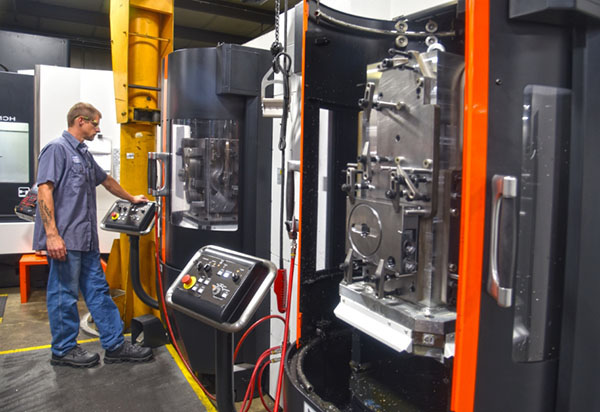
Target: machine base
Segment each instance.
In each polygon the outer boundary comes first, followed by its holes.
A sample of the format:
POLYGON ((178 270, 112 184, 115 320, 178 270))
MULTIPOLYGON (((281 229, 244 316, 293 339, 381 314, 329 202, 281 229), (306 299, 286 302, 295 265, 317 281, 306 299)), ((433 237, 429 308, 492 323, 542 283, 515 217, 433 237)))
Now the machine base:
POLYGON ((312 340, 297 350, 290 351, 286 360, 285 395, 287 411, 341 411, 345 412, 372 411, 438 412, 449 410, 452 367, 452 361, 442 364, 430 358, 403 353, 399 353, 356 330, 345 330, 312 340))

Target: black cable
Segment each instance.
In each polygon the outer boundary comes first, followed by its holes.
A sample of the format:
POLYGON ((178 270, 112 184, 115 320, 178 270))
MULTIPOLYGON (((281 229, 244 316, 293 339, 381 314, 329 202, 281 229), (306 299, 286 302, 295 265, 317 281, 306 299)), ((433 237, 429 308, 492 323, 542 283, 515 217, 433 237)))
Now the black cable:
MULTIPOLYGON (((284 177, 285 163, 285 157, 284 155, 285 149, 281 150, 280 148, 281 152, 281 159, 280 174, 281 182, 280 205, 280 217, 279 221, 280 225, 279 230, 279 269, 284 269, 283 252, 283 243, 284 221, 284 195, 285 181, 284 177)), ((282 116, 282 124, 284 117, 286 116, 282 116)), ((281 138, 280 140, 280 146, 281 144, 281 138)), ((283 124, 281 127, 283 128, 283 124)), ((285 109, 285 102, 284 107, 285 109)))
POLYGON ((276 55, 273 63, 275 71, 283 73, 283 110, 280 131, 280 136, 278 148, 281 152, 281 182, 280 205, 280 234, 279 257, 280 255, 279 265, 280 269, 284 269, 283 254, 283 236, 284 226, 285 182, 285 152, 286 146, 287 124, 289 109, 290 92, 289 91, 289 82, 291 66, 291 58, 287 53, 281 52, 276 55), (283 58, 283 64, 280 62, 283 58))
POLYGON ((281 182, 280 205, 279 252, 279 268, 284 270, 283 249, 283 233, 285 224, 284 217, 285 191, 286 187, 285 182, 285 156, 287 129, 287 124, 289 108, 290 92, 290 88, 289 83, 291 67, 291 57, 286 53, 287 47, 287 20, 288 2, 285 0, 284 21, 284 44, 279 43, 279 23, 279 9, 276 9, 275 23, 276 36, 276 40, 271 47, 271 51, 274 57, 273 62, 273 68, 274 74, 281 72, 283 77, 283 110, 280 129, 280 135, 278 148, 281 152, 281 163, 280 172, 281 182))
POLYGON ((275 57, 273 64, 277 71, 282 73, 283 77, 283 106, 282 121, 280 131, 279 150, 284 151, 286 147, 287 121, 288 117, 290 93, 289 86, 289 82, 291 66, 291 57, 286 52, 280 52, 275 57), (283 66, 280 60, 283 58, 283 66))
POLYGON ((158 301, 149 296, 143 288, 141 284, 139 270, 139 236, 131 235, 129 236, 130 246, 130 276, 133 288, 136 294, 141 301, 152 308, 159 309, 158 301))

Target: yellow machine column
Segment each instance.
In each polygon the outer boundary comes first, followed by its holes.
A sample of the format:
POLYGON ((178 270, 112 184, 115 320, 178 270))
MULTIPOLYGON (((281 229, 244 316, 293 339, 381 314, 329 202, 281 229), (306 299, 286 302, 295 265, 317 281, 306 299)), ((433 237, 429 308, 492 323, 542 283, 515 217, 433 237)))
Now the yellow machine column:
MULTIPOLYGON (((120 183, 130 194, 147 194, 147 152, 155 151, 156 141, 156 130, 160 120, 160 114, 158 105, 159 93, 159 72, 161 59, 173 50, 173 1, 159 0, 111 0, 110 7, 112 63, 113 67, 117 121, 121 123, 120 146, 120 183)), ((126 291, 124 318, 127 327, 132 318, 151 312, 151 308, 141 302, 132 291, 129 269, 129 241, 127 235, 121 235, 119 242, 113 245, 107 271, 108 282, 126 291)), ((151 296, 156 297, 155 251, 154 232, 140 238, 140 280, 143 288, 151 296)))

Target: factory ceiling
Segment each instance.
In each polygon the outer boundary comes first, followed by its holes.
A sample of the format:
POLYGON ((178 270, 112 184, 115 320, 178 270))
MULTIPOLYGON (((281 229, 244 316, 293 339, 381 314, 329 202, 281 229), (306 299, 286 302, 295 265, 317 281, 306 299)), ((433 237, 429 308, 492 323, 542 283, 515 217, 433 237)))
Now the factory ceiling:
MULTIPOLYGON (((213 46, 220 42, 242 44, 274 29, 275 0, 174 0, 174 49, 213 46)), ((106 49, 110 48, 109 13, 110 0, 0 0, 0 29, 69 39, 71 43, 76 45, 106 49)), ((288 0, 288 7, 291 8, 303 0, 288 0)), ((281 11, 284 10, 285 0, 280 0, 281 11)))

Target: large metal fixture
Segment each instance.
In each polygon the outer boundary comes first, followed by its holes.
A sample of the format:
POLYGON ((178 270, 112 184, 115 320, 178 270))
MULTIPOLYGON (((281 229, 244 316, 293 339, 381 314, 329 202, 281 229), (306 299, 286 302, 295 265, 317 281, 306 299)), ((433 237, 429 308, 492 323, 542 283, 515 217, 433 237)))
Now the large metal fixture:
POLYGON ((344 279, 340 285, 340 303, 335 310, 337 316, 394 349, 441 359, 453 356, 456 293, 458 274, 458 229, 461 161, 460 100, 462 93, 463 57, 435 50, 427 53, 412 51, 383 61, 371 69, 364 96, 358 103, 362 108, 362 143, 357 163, 347 164, 346 181, 342 188, 347 194, 346 238, 347 252, 343 265, 344 279))

